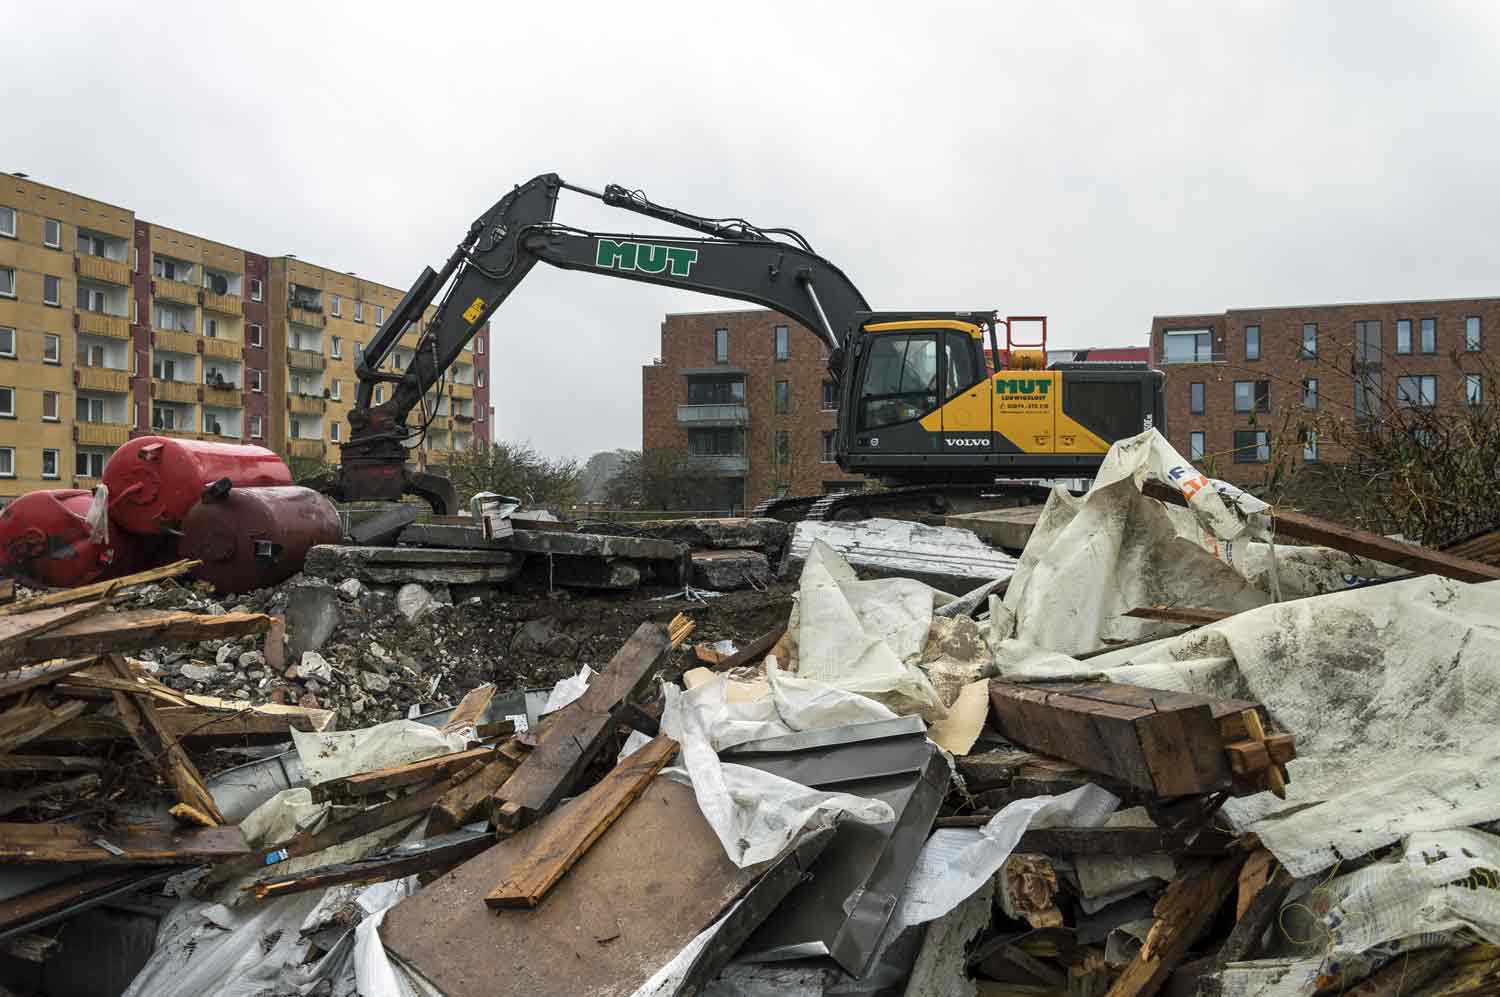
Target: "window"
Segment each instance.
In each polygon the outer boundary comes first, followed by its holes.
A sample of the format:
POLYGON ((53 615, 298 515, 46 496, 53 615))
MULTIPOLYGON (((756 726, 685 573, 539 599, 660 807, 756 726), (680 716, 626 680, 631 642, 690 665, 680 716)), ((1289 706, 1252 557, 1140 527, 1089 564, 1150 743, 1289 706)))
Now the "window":
POLYGON ((1420 321, 1419 338, 1419 349, 1421 353, 1431 354, 1436 352, 1436 318, 1425 318, 1420 321))
POLYGON ((1418 376, 1402 376, 1397 378, 1397 406, 1404 408, 1420 408, 1431 407, 1436 404, 1436 377, 1428 374, 1418 376))
POLYGON ((744 456, 744 430, 727 428, 688 429, 688 449, 690 454, 696 456, 744 456))
POLYGON ((44 334, 43 341, 43 359, 46 364, 60 364, 60 336, 56 334, 44 334))
POLYGON ((331 382, 330 395, 333 400, 341 400, 341 381, 337 379, 333 379, 331 382))
POLYGON ((1205 363, 1212 362, 1212 333, 1208 330, 1190 330, 1186 331, 1163 332, 1163 363, 1169 364, 1182 363, 1205 363))
POLYGON ((1319 383, 1317 378, 1304 378, 1302 384, 1302 403, 1305 408, 1314 409, 1318 408, 1318 397, 1319 383))
POLYGON ((59 478, 60 451, 56 449, 42 449, 42 478, 59 478))
POLYGON ((383 325, 385 316, 383 307, 376 305, 375 307, 375 318, 374 320, 377 325, 383 325))
POLYGON ((136 298, 131 297, 130 302, 130 320, 132 324, 139 324, 138 302, 136 298))
POLYGON ((1318 441, 1316 431, 1309 429, 1303 429, 1300 433, 1302 445, 1302 458, 1304 462, 1311 463, 1318 461, 1318 441))
POLYGON ((79 450, 75 454, 75 474, 80 477, 86 477, 101 478, 106 457, 103 453, 79 450))
POLYGON ((745 385, 743 379, 728 379, 721 377, 697 377, 687 379, 688 405, 706 405, 743 404, 745 385))
POLYGON ((822 444, 823 446, 821 459, 823 463, 834 463, 836 459, 836 433, 833 431, 825 431, 822 435, 822 444))
POLYGON ((263 331, 261 324, 252 323, 248 325, 248 342, 251 347, 263 347, 263 331))
POLYGON ((1205 433, 1201 431, 1195 431, 1190 433, 1189 438, 1189 460, 1199 460, 1203 458, 1206 451, 1205 438, 1205 433))
POLYGON ((75 421, 100 423, 104 422, 104 404, 102 399, 77 396, 75 403, 75 421))
POLYGON ((394 370, 399 371, 403 370, 405 363, 403 355, 398 351, 392 353, 392 363, 394 370))
POLYGON ((484 370, 480 370, 477 375, 476 383, 476 387, 481 388, 485 388, 486 378, 486 374, 484 370))
POLYGON ((50 306, 59 307, 61 298, 61 278, 53 275, 43 275, 43 303, 50 306))
POLYGON ((790 358, 789 337, 789 330, 787 326, 779 325, 774 328, 774 347, 776 360, 786 360, 790 358))
POLYGON ((384 403, 384 392, 383 385, 376 385, 374 391, 374 403, 378 405, 384 403))
POLYGON ((341 297, 337 295, 332 295, 330 305, 330 314, 335 317, 341 317, 341 297))
MULTIPOLYGON (((43 245, 47 247, 57 249, 61 248, 62 228, 61 222, 55 219, 45 218, 44 225, 43 245)), ((55 457, 56 451, 53 451, 55 457)))
POLYGON ((1483 402, 1483 384, 1481 374, 1466 374, 1465 381, 1466 401, 1469 406, 1477 406, 1483 402))
POLYGON ((260 279, 256 278, 249 278, 249 290, 251 300, 258 302, 262 300, 262 283, 260 279))
POLYGON ((1270 408, 1269 391, 1271 383, 1267 380, 1260 381, 1234 381, 1234 401, 1233 408, 1235 412, 1250 412, 1255 411, 1268 412, 1270 408))
POLYGON ((16 209, 6 206, 0 206, 0 236, 16 238, 16 209))
POLYGON ((1398 319, 1396 323, 1396 345, 1395 349, 1397 354, 1410 354, 1412 350, 1412 323, 1410 319, 1398 319))
POLYGON ((839 383, 832 380, 824 380, 822 384, 822 399, 821 408, 825 411, 837 410, 839 402, 839 383))
POLYGON ((341 423, 337 421, 331 421, 329 426, 330 440, 333 442, 339 442, 341 433, 341 423))
POLYGON ((787 465, 790 461, 790 433, 786 431, 777 431, 775 438, 775 445, 774 462, 778 465, 787 465))
POLYGON ((786 415, 790 412, 790 382, 786 380, 776 380, 774 384, 774 404, 776 414, 786 415))
POLYGON ((1191 382, 1190 387, 1189 410, 1191 414, 1203 414, 1205 410, 1205 386, 1203 382, 1191 382))
POLYGON ((15 351, 15 332, 14 328, 8 327, 0 327, 0 357, 14 358, 16 354, 15 351))
POLYGON ((214 318, 205 317, 204 324, 204 335, 209 338, 217 338, 217 324, 218 320, 214 318))
POLYGON ((1235 431, 1233 463, 1267 463, 1270 458, 1268 432, 1263 430, 1253 430, 1251 431, 1235 431))
POLYGON ((363 302, 358 300, 354 302, 354 321, 363 323, 363 302))
POLYGON ((4 267, 0 267, 0 296, 15 298, 16 294, 16 278, 14 268, 4 267))
POLYGON ((251 438, 257 439, 262 438, 263 434, 262 417, 258 415, 252 415, 249 420, 250 434, 251 438))
POLYGON ((80 310, 101 313, 105 312, 106 298, 102 291, 79 285, 76 290, 76 307, 80 310))
POLYGON ((1481 349, 1482 341, 1482 325, 1480 316, 1468 316, 1465 320, 1465 350, 1471 352, 1476 352, 1481 349))
POLYGON ((60 396, 57 391, 44 390, 42 394, 42 417, 44 421, 58 421, 60 417, 59 412, 59 400, 60 396))
POLYGON ((153 357, 152 374, 154 378, 166 380, 176 380, 176 363, 174 359, 158 356, 153 357))
POLYGON ((714 337, 715 363, 727 363, 729 358, 729 332, 727 328, 714 329, 714 337))
POLYGON ((355 356, 356 360, 362 359, 364 354, 364 343, 357 341, 355 343, 355 356))
POLYGON ((7 417, 15 417, 15 391, 13 387, 0 387, 0 416, 7 417))
POLYGON ((483 338, 479 337, 474 340, 476 354, 483 355, 485 351, 485 342, 483 338))
POLYGON ((1245 360, 1250 361, 1259 360, 1261 355, 1260 346, 1260 325, 1250 325, 1245 327, 1245 360))
POLYGON ((15 476, 15 456, 13 447, 0 447, 0 477, 10 478, 15 476))
POLYGON ((251 368, 248 370, 250 387, 253 392, 263 392, 263 372, 261 369, 251 368))
POLYGON ((870 350, 859 408, 859 429, 866 430, 917 419, 938 406, 937 381, 939 370, 936 338, 930 333, 888 334, 878 336, 870 350))
POLYGON ((1303 325, 1301 355, 1303 359, 1312 359, 1318 357, 1318 328, 1316 323, 1308 323, 1303 325))

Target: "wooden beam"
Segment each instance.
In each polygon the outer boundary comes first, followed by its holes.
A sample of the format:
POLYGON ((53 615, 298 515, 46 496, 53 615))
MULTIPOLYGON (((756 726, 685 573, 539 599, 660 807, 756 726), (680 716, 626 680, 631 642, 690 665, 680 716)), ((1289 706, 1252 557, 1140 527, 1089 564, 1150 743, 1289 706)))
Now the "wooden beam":
POLYGON ((76 800, 97 789, 102 781, 97 773, 87 773, 72 779, 44 782, 23 789, 9 790, 0 790, 0 815, 6 815, 44 799, 61 796, 71 800, 76 800))
POLYGON ((1162 605, 1154 605, 1145 607, 1136 607, 1121 614, 1128 617, 1200 626, 1210 624, 1227 618, 1233 614, 1210 609, 1162 605))
MULTIPOLYGON (((1344 526, 1303 513, 1278 508, 1271 510, 1273 529, 1276 537, 1324 546, 1425 574, 1432 574, 1467 582, 1476 582, 1500 579, 1500 567, 1399 541, 1344 526)), ((1186 506, 1187 502, 1176 488, 1157 481, 1146 481, 1142 494, 1161 501, 1186 506)))
POLYGON ((90 600, 107 598, 131 588, 181 575, 200 565, 201 561, 185 559, 160 567, 129 575, 84 586, 62 590, 35 597, 22 603, 0 607, 0 616, 65 605, 90 600))
POLYGON ((25 663, 50 657, 60 657, 78 653, 70 651, 57 654, 27 657, 26 653, 32 641, 101 610, 105 606, 100 600, 0 616, 0 671, 5 671, 25 663))
MULTIPOLYGON (((156 768, 164 784, 171 787, 180 802, 191 808, 198 821, 204 818, 216 825, 226 823, 197 768, 169 728, 159 719, 147 693, 143 690, 134 692, 114 691, 115 703, 120 719, 148 762, 156 768)), ((116 679, 133 683, 133 671, 121 655, 109 654, 104 660, 116 679)))
POLYGON ((1104 646, 1094 650, 1073 655, 1074 659, 1081 661, 1101 656, 1119 650, 1140 646, 1180 635, 1196 628, 1196 625, 1179 628, 1169 632, 1150 635, 1130 640, 1108 643, 1104 646))
POLYGON ((106 767, 106 763, 103 759, 88 757, 0 754, 0 773, 27 772, 76 773, 80 772, 103 771, 106 767))
POLYGON ((449 869, 494 846, 495 840, 490 834, 468 834, 449 842, 432 838, 430 847, 414 850, 397 850, 390 853, 321 867, 290 876, 274 877, 245 886, 260 901, 289 894, 321 889, 337 885, 361 885, 386 882, 420 873, 439 872, 449 869))
POLYGON ((73 659, 59 659, 20 668, 0 674, 0 700, 40 686, 49 685, 95 664, 97 659, 92 656, 73 659))
MULTIPOLYGON (((311 715, 305 712, 270 713, 252 710, 218 710, 196 705, 185 707, 162 706, 156 709, 157 718, 179 741, 196 746, 221 746, 286 742, 290 740, 289 730, 311 731, 315 729, 311 715)), ((130 734, 117 718, 97 715, 78 717, 74 718, 36 741, 49 744, 89 744, 127 739, 130 734)), ((87 704, 78 701, 79 713, 87 704)))
POLYGON ((65 728, 77 719, 89 706, 83 702, 74 700, 66 702, 55 708, 49 708, 40 703, 36 703, 15 707, 0 715, 0 755, 7 754, 19 747, 34 741, 41 741, 50 733, 65 728))
POLYGON ((238 827, 194 828, 185 830, 154 825, 134 825, 102 831, 74 824, 50 823, 0 823, 0 861, 27 863, 73 862, 90 865, 169 864, 195 864, 246 855, 250 849, 238 827))
POLYGON ((496 692, 494 683, 487 683, 468 691, 442 727, 445 733, 455 731, 467 726, 477 725, 485 714, 496 692))
POLYGON ((16 664, 58 657, 133 651, 153 647, 223 639, 268 631, 270 616, 251 613, 228 613, 212 616, 176 611, 138 609, 109 613, 101 613, 71 622, 52 631, 28 638, 20 649, 16 664))
POLYGON ((491 908, 516 907, 534 908, 553 886, 643 791, 660 770, 677 753, 678 743, 665 735, 659 735, 646 745, 621 761, 596 785, 528 832, 530 846, 517 863, 504 872, 498 884, 484 899, 491 908))
POLYGON ((362 773, 327 781, 314 788, 320 798, 365 796, 450 776, 457 771, 475 762, 485 762, 494 757, 497 748, 488 746, 440 755, 410 763, 362 773))
POLYGON ((767 632, 754 639, 730 656, 721 660, 715 669, 725 671, 750 665, 758 665, 777 643, 787 631, 784 626, 767 632))
POLYGON ((1192 946, 1212 922, 1235 887, 1238 868, 1244 857, 1236 856, 1180 877, 1172 882, 1154 909, 1155 921, 1142 948, 1116 979, 1105 997, 1152 997, 1161 987, 1192 946))
POLYGON ((1170 693, 1163 692, 1157 704, 1129 705, 1091 694, 1086 684, 1074 684, 1064 691, 992 680, 990 686, 991 718, 999 734, 1014 744, 1054 757, 1065 759, 1093 772, 1103 773, 1158 796, 1179 796, 1214 792, 1231 787, 1231 773, 1217 724, 1208 704, 1173 702, 1170 693))

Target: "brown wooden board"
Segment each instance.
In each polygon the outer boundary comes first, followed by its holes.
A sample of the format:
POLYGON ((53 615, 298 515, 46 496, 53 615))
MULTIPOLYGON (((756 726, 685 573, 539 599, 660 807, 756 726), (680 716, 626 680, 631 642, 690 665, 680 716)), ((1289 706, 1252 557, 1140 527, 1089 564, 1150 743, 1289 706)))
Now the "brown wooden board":
POLYGON ((61 659, 19 668, 0 674, 0 700, 35 687, 48 685, 93 665, 96 660, 93 656, 73 659, 61 659))
POLYGON ((228 638, 267 631, 270 626, 270 616, 250 613, 227 613, 211 616, 178 611, 139 609, 113 613, 99 613, 70 623, 40 635, 28 637, 18 649, 15 663, 25 663, 57 657, 132 651, 146 648, 228 638))
POLYGON ((531 843, 516 865, 506 871, 484 901, 491 907, 534 907, 631 804, 677 752, 677 743, 665 735, 659 735, 646 745, 618 763, 601 781, 559 811, 553 812, 536 825, 521 832, 531 843))
POLYGON ((43 741, 74 723, 89 706, 84 702, 71 700, 51 709, 38 702, 14 707, 0 715, 0 755, 6 754, 26 744, 43 741))
POLYGON ((469 859, 493 846, 495 838, 487 834, 466 836, 451 842, 433 841, 433 847, 415 851, 400 851, 312 869, 291 876, 275 877, 248 885, 244 888, 260 900, 339 885, 357 885, 387 882, 415 874, 447 869, 469 859))
POLYGON ((533 997, 624 997, 633 993, 759 878, 764 866, 737 869, 699 811, 691 788, 657 778, 534 910, 489 910, 482 898, 527 849, 524 835, 506 839, 390 909, 380 929, 385 948, 413 967, 449 997, 489 997, 496 993, 523 993, 533 997))
POLYGON ((46 823, 0 823, 0 862, 73 862, 90 865, 167 864, 195 864, 249 854, 250 849, 238 827, 176 829, 155 825, 133 825, 121 828, 101 830, 70 824, 46 823))
POLYGON ((469 691, 454 709, 442 728, 444 732, 451 732, 467 726, 477 725, 484 715, 497 691, 494 683, 487 683, 469 691))
MULTIPOLYGON (((206 746, 289 742, 291 729, 313 731, 313 722, 310 716, 298 713, 272 714, 244 710, 236 711, 212 709, 195 705, 187 707, 162 706, 156 709, 157 718, 179 740, 195 746, 206 746)), ((36 739, 38 743, 58 744, 93 743, 127 739, 130 735, 117 718, 104 716, 85 716, 71 720, 42 737, 36 739)))
MULTIPOLYGON (((1162 797, 1212 792, 1230 787, 1230 772, 1218 728, 1208 704, 1129 704, 1078 694, 1084 690, 1061 691, 1049 686, 1030 686, 992 680, 990 687, 993 724, 1002 737, 1022 747, 1067 760, 1093 772, 1103 773, 1162 797)), ((1140 698, 1142 689, 1127 695, 1140 698)))
POLYGON ((110 892, 139 879, 146 868, 92 870, 80 876, 43 886, 23 894, 0 901, 0 932, 8 931, 52 914, 72 908, 93 898, 110 892))
POLYGON ((728 657, 723 659, 715 666, 717 670, 728 670, 749 665, 758 665, 777 643, 786 632, 786 627, 779 627, 757 637, 728 657))
POLYGON ((200 565, 202 561, 190 560, 180 560, 171 564, 130 575, 38 596, 21 603, 0 607, 0 616, 86 601, 113 595, 136 586, 181 575, 200 565))
MULTIPOLYGON (((142 686, 132 692, 114 691, 116 709, 122 722, 149 763, 156 766, 163 782, 172 788, 180 802, 187 805, 205 823, 224 824, 224 817, 218 809, 197 768, 169 727, 158 718, 149 696, 142 686)), ((120 654, 108 654, 104 660, 116 679, 133 685, 131 668, 120 654)))
POLYGON ((488 819, 492 796, 515 771, 518 763, 510 757, 501 756, 479 766, 471 773, 466 769, 458 771, 454 778, 455 784, 433 806, 430 812, 428 834, 439 834, 454 830, 472 821, 488 819))
POLYGON ((1214 919, 1234 888, 1241 856, 1223 860, 1205 869, 1188 873, 1173 881, 1154 908, 1155 920, 1144 945, 1116 979, 1106 997, 1152 997, 1163 985, 1190 948, 1214 919))
POLYGON ((450 776, 471 763, 489 761, 495 754, 495 747, 480 747, 431 757, 414 762, 330 780, 315 787, 316 794, 321 798, 348 796, 366 796, 450 776))
POLYGON ((1193 625, 1197 626, 1210 624, 1227 618, 1233 614, 1205 608, 1159 605, 1133 608, 1122 614, 1127 617, 1193 625))
POLYGON ((104 604, 97 600, 0 616, 0 670, 8 670, 22 664, 51 657, 61 657, 68 653, 77 656, 80 652, 72 651, 49 655, 32 655, 27 652, 33 642, 49 632, 58 630, 73 622, 81 620, 101 610, 104 604))

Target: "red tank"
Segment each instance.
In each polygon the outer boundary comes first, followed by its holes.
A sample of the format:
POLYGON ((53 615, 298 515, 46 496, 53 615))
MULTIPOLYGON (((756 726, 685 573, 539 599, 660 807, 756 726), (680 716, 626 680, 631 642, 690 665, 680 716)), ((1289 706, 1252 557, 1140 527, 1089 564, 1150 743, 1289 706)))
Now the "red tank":
POLYGON ((0 571, 34 587, 74 587, 147 568, 152 560, 148 541, 110 526, 108 544, 98 544, 90 540, 90 529, 86 520, 93 494, 87 490, 35 490, 16 499, 0 512, 0 571))
POLYGON ((109 488, 110 519, 126 530, 146 536, 178 530, 189 511, 199 502, 205 486, 227 477, 235 487, 291 485, 290 470, 275 453, 263 447, 147 436, 130 440, 113 453, 104 467, 102 482, 109 488))
POLYGON ((307 551, 316 544, 338 544, 344 537, 340 517, 330 502, 316 491, 298 486, 233 488, 222 496, 206 496, 183 519, 180 556, 203 561, 193 574, 212 583, 220 594, 237 594, 276 584, 301 570, 307 551))

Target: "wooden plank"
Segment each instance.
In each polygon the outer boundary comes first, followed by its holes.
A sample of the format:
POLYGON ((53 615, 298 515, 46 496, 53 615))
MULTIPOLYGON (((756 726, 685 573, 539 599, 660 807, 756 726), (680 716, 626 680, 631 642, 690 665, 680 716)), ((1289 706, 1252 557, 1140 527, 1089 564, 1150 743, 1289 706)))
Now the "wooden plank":
MULTIPOLYGON (((1303 513, 1277 508, 1272 510, 1272 525, 1276 537, 1324 546, 1421 573, 1438 575, 1466 582, 1476 582, 1500 579, 1500 567, 1394 540, 1371 533, 1343 526, 1303 513)), ((1186 501, 1176 488, 1157 481, 1146 481, 1142 494, 1161 501, 1186 506, 1186 501)))
POLYGON ((238 827, 176 829, 155 825, 134 825, 102 831, 73 824, 49 823, 0 823, 0 861, 27 863, 52 862, 75 862, 88 865, 171 864, 193 864, 245 856, 250 850, 238 827))
POLYGON ((515 771, 520 761, 501 755, 486 764, 474 766, 474 771, 461 770, 451 789, 433 805, 429 818, 428 835, 447 833, 476 820, 488 818, 493 795, 515 771))
POLYGON ((0 755, 7 754, 17 748, 34 741, 40 741, 57 730, 64 729, 77 719, 89 706, 83 702, 74 700, 66 702, 55 708, 50 708, 38 703, 13 708, 0 716, 0 755))
POLYGON ((1121 614, 1127 617, 1200 626, 1210 624, 1225 619, 1234 614, 1203 608, 1160 605, 1133 608, 1121 614))
POLYGON ((325 782, 314 788, 320 797, 365 796, 449 776, 472 763, 488 761, 495 756, 496 747, 488 746, 440 755, 406 764, 357 774, 325 782))
POLYGON ((176 611, 138 609, 97 615, 74 621, 47 633, 26 639, 15 663, 24 663, 56 657, 131 651, 154 647, 222 639, 267 631, 270 626, 270 616, 251 613, 228 613, 212 616, 176 611))
POLYGON ((487 683, 468 691, 443 726, 443 732, 452 732, 467 726, 477 725, 483 717, 495 695, 496 689, 494 683, 487 683))
POLYGON ((182 575, 200 565, 201 561, 184 559, 171 564, 118 578, 58 591, 35 597, 24 602, 0 608, 0 616, 109 597, 134 587, 182 575))
POLYGON ((112 869, 92 871, 80 876, 43 886, 15 897, 0 901, 0 931, 5 931, 57 912, 66 910, 125 885, 139 878, 142 870, 134 869, 127 870, 112 869))
POLYGON ((1236 716, 1246 709, 1259 708, 1259 704, 1246 700, 1219 698, 1172 690, 1161 690, 1120 682, 1101 681, 1035 684, 1031 687, 1052 689, 1083 698, 1135 706, 1151 710, 1188 708, 1206 704, 1216 719, 1236 716))
POLYGON ((535 907, 553 886, 643 791, 660 770, 677 752, 677 743, 665 735, 659 735, 646 745, 621 761, 597 784, 560 811, 551 815, 530 834, 530 846, 515 865, 507 870, 485 900, 489 907, 535 907))
POLYGON ((416 874, 444 871, 481 853, 494 845, 495 839, 487 834, 478 835, 468 834, 446 844, 440 839, 433 839, 433 846, 417 850, 398 850, 388 854, 373 856, 345 863, 332 864, 293 875, 262 880, 245 887, 258 901, 289 894, 321 889, 337 885, 361 885, 386 882, 416 874))
POLYGON ((733 654, 723 660, 716 666, 717 670, 725 671, 750 665, 758 665, 777 643, 787 631, 784 626, 767 632, 754 639, 733 654))
MULTIPOLYGON (((185 707, 162 706, 156 709, 157 718, 180 741, 196 746, 209 746, 278 743, 290 740, 289 730, 313 731, 314 724, 311 714, 304 712, 270 713, 251 710, 218 710, 196 705, 185 707)), ((73 719, 36 741, 51 744, 91 744, 127 739, 130 734, 115 717, 93 715, 73 719)))
POLYGON ((1283 868, 1277 868, 1248 901, 1242 896, 1235 926, 1217 954, 1221 969, 1224 964, 1252 959, 1266 931, 1278 917, 1282 904, 1294 883, 1294 878, 1283 868))
POLYGON ((1107 997, 1151 997, 1159 990, 1190 948, 1210 925, 1233 890, 1242 857, 1233 857, 1184 875, 1173 881, 1154 908, 1155 920, 1144 944, 1130 963, 1125 967, 1107 993, 1107 997))
POLYGON ((99 788, 101 780, 97 773, 87 773, 72 779, 44 782, 23 789, 0 790, 0 815, 6 815, 43 799, 61 797, 76 801, 99 788))
MULTIPOLYGON (((190 807, 197 817, 219 824, 226 822, 196 767, 174 734, 159 719, 148 695, 141 691, 132 692, 116 691, 113 696, 120 719, 149 763, 156 767, 164 784, 171 787, 180 802, 190 807)), ((111 653, 103 659, 116 678, 133 684, 133 672, 122 656, 111 653)))
POLYGON ((85 618, 105 607, 100 600, 25 612, 0 617, 0 671, 11 669, 17 665, 49 657, 61 657, 79 652, 61 652, 57 654, 27 657, 26 653, 32 641, 48 633, 85 618))
POLYGON ((27 772, 76 773, 80 772, 103 771, 106 767, 106 762, 102 759, 88 757, 0 754, 0 773, 27 772))
MULTIPOLYGON (((578 700, 556 714, 535 748, 494 796, 495 808, 493 819, 497 827, 514 831, 552 808, 570 790, 580 774, 595 757, 615 725, 614 716, 660 666, 674 646, 673 637, 660 624, 642 623, 578 700)), ((680 626, 675 632, 687 636, 680 626)))
POLYGON ((34 688, 51 684, 96 663, 97 659, 92 656, 73 659, 58 659, 15 669, 0 675, 0 700, 34 688))

